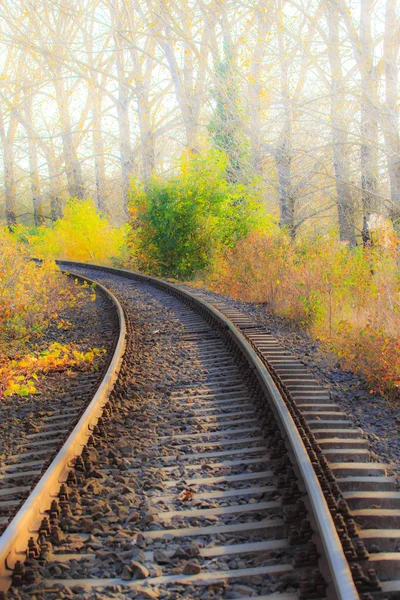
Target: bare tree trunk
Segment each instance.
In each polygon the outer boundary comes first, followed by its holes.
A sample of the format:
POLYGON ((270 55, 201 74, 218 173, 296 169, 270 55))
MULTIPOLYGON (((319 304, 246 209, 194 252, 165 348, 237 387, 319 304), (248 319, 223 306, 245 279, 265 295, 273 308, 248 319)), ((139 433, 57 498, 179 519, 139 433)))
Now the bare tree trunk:
POLYGON ((38 226, 43 225, 44 221, 43 206, 43 201, 40 182, 38 160, 37 141, 34 136, 34 131, 32 121, 32 112, 31 99, 27 101, 26 114, 27 125, 26 129, 28 142, 28 149, 30 173, 32 198, 34 221, 35 225, 38 226))
POLYGON ((14 140, 17 127, 17 120, 12 111, 10 117, 10 122, 6 133, 6 131, 2 113, 0 112, 0 135, 3 145, 4 186, 5 187, 6 219, 7 225, 10 230, 17 224, 16 207, 16 194, 15 171, 14 140))
POLYGON ((15 172, 15 163, 13 139, 6 139, 3 145, 4 159, 4 176, 5 188, 6 210, 7 227, 10 229, 17 224, 16 207, 16 195, 15 172))
POLYGON ((127 207, 129 198, 130 178, 133 172, 134 161, 133 152, 131 145, 130 125, 129 114, 129 105, 130 101, 127 96, 127 92, 123 82, 119 79, 119 97, 117 105, 120 149, 120 155, 122 175, 123 197, 124 210, 127 214, 127 207))
MULTIPOLYGON (((294 237, 296 232, 294 223, 295 215, 295 205, 294 198, 291 192, 291 163, 290 138, 283 139, 275 153, 275 159, 278 176, 278 191, 280 211, 280 225, 287 229, 291 237, 294 237)), ((286 132, 282 135, 287 136, 286 132)))
POLYGON ((282 31, 278 30, 278 39, 280 55, 280 72, 281 94, 283 109, 283 127, 277 149, 275 153, 275 159, 278 175, 278 192, 280 211, 280 224, 287 229, 291 237, 294 237, 296 232, 295 223, 295 201, 292 189, 291 174, 291 154, 292 132, 292 112, 289 87, 288 68, 282 31))
POLYGON ((377 74, 374 64, 374 47, 371 30, 371 23, 374 0, 360 0, 360 25, 358 34, 351 20, 349 8, 345 0, 330 0, 330 3, 338 7, 341 16, 346 25, 347 30, 361 78, 361 119, 360 130, 361 144, 360 155, 363 222, 362 238, 365 246, 370 239, 369 223, 371 214, 375 212, 381 213, 382 209, 378 189, 378 107, 379 103, 378 98, 377 74))
POLYGON ((92 96, 92 125, 93 141, 95 164, 95 178, 96 190, 97 206, 99 210, 104 211, 106 207, 105 202, 106 179, 105 168, 104 143, 102 133, 102 123, 101 100, 98 90, 91 90, 92 96))
POLYGON ((391 196, 392 206, 390 211, 394 219, 398 222, 400 215, 400 149, 399 126, 398 91, 398 69, 397 65, 399 46, 399 38, 398 33, 399 21, 396 15, 397 0, 386 0, 384 47, 385 75, 385 100, 384 113, 382 116, 381 121, 384 137, 391 191, 391 196))
POLYGON ((129 91, 129 83, 125 71, 124 51, 121 42, 121 32, 123 31, 117 5, 115 0, 110 0, 109 7, 113 25, 113 37, 115 45, 115 52, 118 82, 118 96, 117 107, 119 136, 120 156, 122 176, 123 200, 124 212, 128 217, 128 209, 127 209, 129 198, 130 178, 133 173, 134 163, 134 155, 131 144, 131 135, 130 128, 129 109, 131 98, 129 91))
POLYGON ((78 158, 76 154, 76 149, 74 143, 70 113, 62 74, 60 70, 55 73, 54 80, 54 84, 62 134, 62 139, 66 169, 69 191, 69 195, 74 198, 83 199, 85 196, 85 192, 81 166, 78 158))
POLYGON ((198 64, 199 73, 195 83, 193 50, 190 42, 192 14, 187 4, 182 11, 180 26, 184 32, 184 50, 183 69, 179 64, 174 47, 176 39, 174 35, 177 28, 174 25, 174 21, 168 13, 167 4, 162 0, 158 0, 160 16, 160 28, 163 32, 160 43, 165 55, 174 87, 177 101, 182 117, 185 130, 187 147, 197 154, 199 150, 198 144, 199 132, 198 127, 200 103, 199 89, 196 89, 196 84, 201 81, 206 67, 206 62, 198 64))
POLYGON ((139 91, 138 104, 138 109, 139 125, 141 136, 142 161, 143 177, 146 182, 150 178, 155 168, 155 143, 154 134, 151 122, 149 106, 148 100, 144 92, 139 91))
POLYGON ((348 135, 345 108, 345 90, 340 53, 339 30, 339 14, 336 6, 330 5, 327 11, 329 30, 329 40, 328 51, 331 74, 331 101, 330 105, 333 149, 333 158, 336 184, 338 216, 340 239, 349 242, 351 246, 356 246, 356 240, 353 202, 348 170, 349 162, 348 135))
POLYGON ((262 82, 262 63, 264 54, 266 50, 265 38, 270 26, 270 20, 261 6, 257 14, 258 27, 257 28, 257 40, 254 50, 250 69, 249 90, 249 109, 250 125, 252 144, 252 163, 254 171, 258 174, 262 172, 262 165, 264 157, 262 123, 262 107, 261 96, 263 87, 262 82))
POLYGON ((39 174, 38 169, 38 157, 36 140, 29 138, 28 142, 30 173, 31 183, 32 199, 35 225, 39 226, 44 223, 43 204, 39 174))
POLYGON ((53 150, 49 148, 46 154, 46 158, 48 167, 49 179, 49 192, 51 216, 52 221, 54 222, 58 219, 62 218, 63 214, 62 189, 62 184, 59 172, 59 165, 53 150))
POLYGON ((177 99, 181 112, 184 124, 186 135, 186 146, 195 152, 197 152, 197 127, 196 118, 193 110, 193 106, 185 90, 181 75, 181 70, 178 65, 172 46, 172 40, 170 37, 170 28, 166 26, 165 40, 163 45, 165 54, 167 59, 175 89, 177 99))
POLYGON ((150 90, 150 85, 154 60, 154 53, 156 44, 154 38, 150 37, 146 47, 146 57, 140 56, 136 50, 131 50, 131 56, 133 64, 133 74, 136 86, 138 124, 140 132, 140 140, 142 159, 142 173, 144 181, 149 180, 154 170, 156 158, 155 149, 155 139, 151 116, 151 105, 149 100, 150 90))
POLYGON ((360 39, 362 59, 361 80, 361 180, 363 215, 363 231, 362 235, 364 244, 370 240, 369 220, 371 213, 381 212, 381 204, 378 194, 378 131, 377 108, 373 103, 377 93, 377 80, 373 62, 373 46, 371 30, 371 20, 373 4, 373 0, 361 0, 360 11, 360 39))

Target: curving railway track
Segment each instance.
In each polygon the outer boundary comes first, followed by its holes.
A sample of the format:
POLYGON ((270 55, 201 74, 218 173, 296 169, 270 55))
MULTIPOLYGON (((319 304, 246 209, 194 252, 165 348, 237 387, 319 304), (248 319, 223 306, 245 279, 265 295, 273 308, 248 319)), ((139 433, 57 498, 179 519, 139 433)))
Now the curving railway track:
MULTIPOLYGON (((399 534, 400 496, 382 464, 373 462, 365 440, 298 359, 290 355, 265 329, 256 326, 248 317, 191 289, 137 274, 76 263, 63 263, 63 267, 100 282, 114 293, 110 295, 119 314, 120 338, 104 381, 45 474, 0 538, 0 598, 66 598, 75 595, 86 598, 153 598, 301 600, 316 598, 379 600, 400 597, 400 555, 397 551, 399 534)), ((62 419, 54 419, 51 436, 65 437, 62 419)), ((13 467, 5 466, 4 473, 12 477, 13 467)))
MULTIPOLYGON (((63 386, 57 386, 58 394, 54 394, 51 404, 47 400, 34 403, 30 402, 22 411, 20 406, 15 418, 19 424, 19 431, 9 425, 12 442, 1 446, 0 483, 0 536, 6 528, 62 446, 88 405, 104 378, 114 353, 119 331, 117 308, 108 292, 101 286, 97 286, 97 299, 98 323, 93 326, 96 330, 96 339, 101 339, 103 348, 107 351, 105 359, 101 361, 100 368, 87 372, 63 382, 63 386)), ((80 330, 80 336, 86 337, 89 332, 80 330)), ((3 416, 9 409, 3 409, 3 416)), ((7 428, 7 420, 3 425, 7 428)))

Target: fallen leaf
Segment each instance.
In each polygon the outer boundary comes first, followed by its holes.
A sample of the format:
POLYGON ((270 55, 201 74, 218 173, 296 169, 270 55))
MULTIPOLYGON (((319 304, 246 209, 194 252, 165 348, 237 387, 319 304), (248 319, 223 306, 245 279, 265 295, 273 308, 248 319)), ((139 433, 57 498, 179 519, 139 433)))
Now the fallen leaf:
POLYGON ((184 490, 179 496, 180 501, 183 502, 189 501, 193 499, 193 492, 190 490, 184 490))

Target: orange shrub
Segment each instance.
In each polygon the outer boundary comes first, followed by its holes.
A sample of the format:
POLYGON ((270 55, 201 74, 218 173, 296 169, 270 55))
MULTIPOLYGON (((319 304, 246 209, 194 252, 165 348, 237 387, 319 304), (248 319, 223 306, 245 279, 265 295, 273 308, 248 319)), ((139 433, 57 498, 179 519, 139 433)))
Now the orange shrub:
POLYGON ((400 345, 397 341, 400 335, 400 273, 398 261, 398 238, 394 233, 381 244, 378 239, 373 247, 366 249, 359 247, 352 250, 346 244, 339 242, 333 234, 311 238, 305 237, 292 242, 284 232, 271 226, 266 233, 254 233, 233 248, 220 253, 207 277, 207 283, 213 290, 243 301, 263 303, 271 310, 306 328, 314 337, 322 341, 341 358, 344 367, 362 373, 374 388, 380 391, 384 390, 396 395, 400 381, 400 345))

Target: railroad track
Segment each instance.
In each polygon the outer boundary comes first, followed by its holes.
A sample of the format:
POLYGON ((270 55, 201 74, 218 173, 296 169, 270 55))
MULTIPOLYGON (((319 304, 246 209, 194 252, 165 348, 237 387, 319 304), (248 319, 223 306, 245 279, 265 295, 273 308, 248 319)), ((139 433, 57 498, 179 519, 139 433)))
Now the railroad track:
MULTIPOLYGON (((86 270, 78 271, 110 286, 123 305, 126 317, 126 350, 116 383, 106 403, 107 390, 93 415, 83 423, 80 434, 44 503, 26 513, 23 509, 0 540, 1 580, 4 591, 12 578, 10 597, 68 598, 71 589, 86 598, 250 598, 278 600, 337 598, 399 598, 400 588, 397 521, 400 517, 399 496, 383 466, 372 462, 361 433, 338 409, 300 361, 292 357, 263 329, 227 305, 213 301, 213 307, 202 293, 136 274, 86 265, 86 270), (29 535, 28 557, 23 565, 29 535), (89 422, 98 422, 92 431, 89 422)), ((67 266, 75 270, 83 265, 71 263, 67 266)))
MULTIPOLYGON (((0 465, 0 534, 2 534, 42 476, 85 410, 92 397, 104 378, 115 350, 119 330, 117 312, 111 296, 102 286, 98 286, 98 296, 100 296, 104 314, 109 317, 101 324, 101 333, 103 344, 106 350, 106 357, 100 369, 80 374, 76 381, 71 379, 47 407, 42 401, 39 411, 28 407, 20 423, 21 434, 13 439, 12 449, 5 450, 0 465)), ((82 282, 89 283, 88 281, 78 277, 82 282)))

